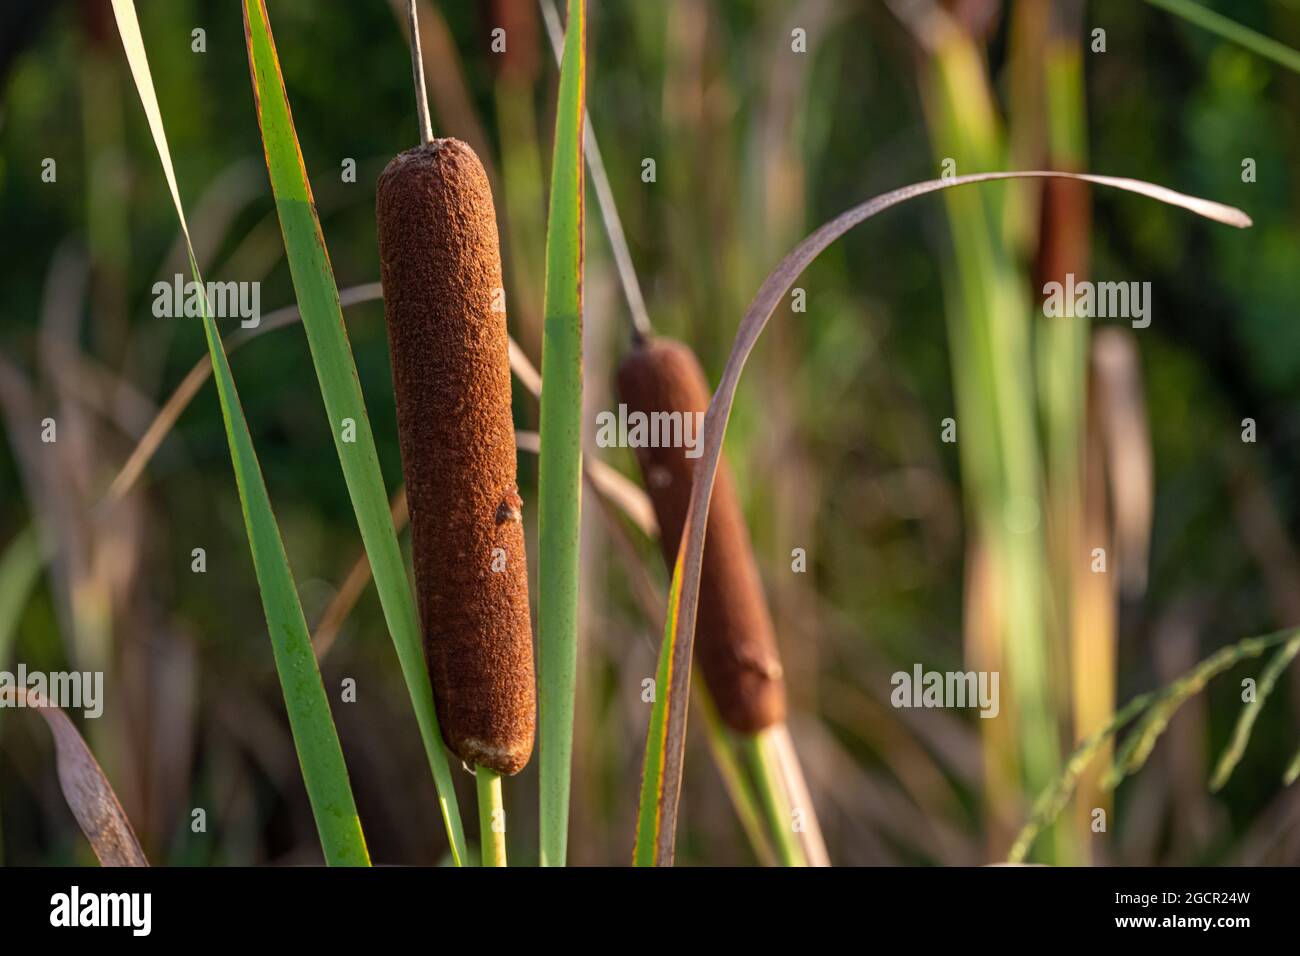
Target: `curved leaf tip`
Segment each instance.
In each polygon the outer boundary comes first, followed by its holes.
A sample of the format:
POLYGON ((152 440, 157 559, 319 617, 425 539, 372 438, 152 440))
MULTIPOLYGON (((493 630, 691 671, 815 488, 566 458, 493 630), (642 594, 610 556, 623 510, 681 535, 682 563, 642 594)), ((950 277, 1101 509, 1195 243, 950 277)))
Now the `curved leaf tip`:
POLYGON ((1048 170, 1029 170, 978 173, 915 183, 881 194, 848 210, 815 230, 788 254, 763 282, 741 321, 721 379, 706 413, 702 454, 695 472, 695 480, 678 556, 682 571, 681 590, 670 604, 662 654, 671 658, 670 678, 655 703, 651 727, 664 720, 661 751, 648 745, 643 774, 659 778, 643 781, 642 800, 656 799, 654 812, 643 806, 638 818, 654 824, 656 840, 655 862, 663 866, 672 862, 685 736, 690 668, 698 604, 702 557, 710 500, 730 412, 744 366, 777 305, 805 268, 836 239, 879 213, 911 199, 950 188, 1000 180, 1039 178, 1073 179, 1136 193, 1217 222, 1243 229, 1253 224, 1249 216, 1240 209, 1133 178, 1048 170))

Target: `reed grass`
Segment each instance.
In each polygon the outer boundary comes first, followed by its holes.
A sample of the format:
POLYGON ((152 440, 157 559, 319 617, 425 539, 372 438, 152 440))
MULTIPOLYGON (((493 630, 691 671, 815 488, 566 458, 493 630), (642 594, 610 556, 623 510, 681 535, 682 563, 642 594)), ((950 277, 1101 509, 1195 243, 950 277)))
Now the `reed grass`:
POLYGON ((544 866, 563 866, 567 858, 568 827, 576 676, 582 444, 582 336, 584 215, 585 1, 570 0, 557 104, 551 186, 546 238, 542 376, 546 386, 541 396, 539 474, 539 594, 538 601, 540 862, 544 866))
POLYGON ((1025 860, 1035 841, 1068 804, 1080 776, 1111 739, 1133 721, 1142 716, 1143 722, 1127 739, 1105 781, 1106 785, 1114 787, 1125 776, 1138 769, 1175 712, 1184 702, 1199 692, 1215 677, 1243 661, 1259 657, 1271 648, 1293 644, 1300 640, 1300 632, 1293 628, 1260 637, 1247 638, 1219 650, 1163 688, 1138 695, 1122 708, 1101 728, 1081 743, 1066 760, 1061 774, 1037 797, 1029 818, 1013 844, 1006 862, 1019 863, 1025 860))
POLYGON ((1294 72, 1300 73, 1300 52, 1274 39, 1242 25, 1191 0, 1146 0, 1151 5, 1176 15, 1212 33, 1239 45, 1294 72))
POLYGON ((1300 751, 1297 751, 1289 763, 1283 774, 1283 784, 1290 787, 1300 776, 1300 751))
MULTIPOLYGON (((785 764, 775 759, 770 731, 783 729, 787 706, 782 664, 757 565, 730 472, 723 461, 710 506, 708 539, 701 578, 701 635, 697 655, 708 698, 726 727, 737 736, 748 760, 785 865, 806 865, 807 859, 791 829, 792 818, 785 764)), ((707 380, 693 352, 681 342, 646 337, 633 325, 633 346, 620 364, 616 375, 620 400, 633 412, 652 416, 664 413, 683 415, 703 414, 711 396, 707 380)), ((670 569, 679 548, 694 476, 694 463, 683 448, 638 448, 637 458, 659 525, 661 550, 670 569)), ((818 833, 810 800, 800 810, 811 821, 807 833, 818 833)), ((818 859, 825 858, 824 846, 815 848, 818 859)))
POLYGON ((760 802, 741 763, 742 744, 735 740, 720 720, 706 688, 697 683, 696 692, 698 697, 696 708, 704 724, 710 751, 741 825, 759 863, 765 866, 777 865, 777 858, 767 829, 761 816, 760 802))
MULTIPOLYGON (((1094 574, 1085 557, 1097 546, 1111 553, 1105 507, 1104 462, 1088 456, 1102 450, 1089 443, 1089 362, 1091 323, 1088 317, 1075 315, 1072 304, 1065 315, 1054 318, 1036 316, 1033 323, 1039 405, 1044 437, 1047 578, 1053 590, 1045 619, 1057 647, 1064 676, 1055 683, 1062 690, 1059 711, 1065 739, 1080 740, 1104 724, 1115 708, 1116 610, 1114 576, 1094 574)), ((1041 21, 1022 37, 1023 56, 1033 64, 1033 72, 1020 78, 1042 92, 1033 117, 1010 112, 1009 123, 1035 124, 1042 131, 1031 161, 1045 160, 1053 168, 1075 170, 1087 169, 1087 137, 1081 45, 1082 5, 1034 3, 1041 21)), ((1044 182, 1040 196, 1031 281, 1036 296, 1048 282, 1087 278, 1090 270, 1091 196, 1084 184, 1061 180, 1044 182)), ((1091 851, 1084 830, 1092 808, 1108 803, 1095 778, 1086 776, 1081 783, 1075 829, 1058 839, 1055 854, 1081 863, 1091 851)))
POLYGON ((250 70, 265 156, 299 309, 324 402, 326 414, 384 614, 421 733, 453 859, 459 864, 465 855, 463 828, 421 647, 416 610, 393 524, 378 455, 341 309, 340 298, 301 153, 264 0, 246 0, 243 5, 250 70), (353 433, 345 440, 345 423, 351 422, 353 433))
POLYGON ((19 619, 28 597, 39 576, 41 567, 41 549, 38 532, 34 524, 20 530, 9 542, 0 556, 0 668, 7 666, 19 619))
POLYGON ((1245 752, 1254 725, 1266 701, 1274 689, 1280 676, 1300 652, 1300 636, 1297 636, 1277 650, 1261 675, 1256 688, 1256 696, 1241 711, 1229 744, 1221 756, 1211 777, 1210 790, 1216 792, 1225 786, 1245 752))
MULTIPOLYGON (((957 283, 946 288, 953 343, 969 343, 951 350, 958 420, 967 431, 958 445, 972 531, 988 559, 996 592, 990 596, 1001 611, 1000 623, 985 635, 992 645, 984 652, 1001 661, 1004 689, 1011 703, 1005 715, 1016 748, 1014 754, 994 758, 990 766, 1018 765, 1023 788, 1036 793, 1057 772, 1060 704, 1052 693, 1050 634, 1044 598, 1045 590, 1043 470, 1032 378, 1024 371, 1032 365, 1030 306, 1022 290, 1026 286, 1003 228, 1013 196, 1007 187, 994 187, 982 192, 954 191, 945 194, 957 283)), ((936 163, 955 159, 958 170, 993 168, 1001 164, 1006 145, 982 62, 972 39, 956 27, 941 32, 922 69, 926 116, 936 163)), ((1058 862, 1069 858, 1069 850, 1058 844, 1058 862)))
MULTIPOLYGON (((295 746, 326 860, 331 865, 369 865, 369 860, 342 753, 288 561, 232 375, 216 325, 204 304, 201 316, 219 399, 252 557, 295 746)), ((111 0, 133 78, 145 112, 185 240, 193 281, 203 285, 182 204, 133 0, 111 0)))

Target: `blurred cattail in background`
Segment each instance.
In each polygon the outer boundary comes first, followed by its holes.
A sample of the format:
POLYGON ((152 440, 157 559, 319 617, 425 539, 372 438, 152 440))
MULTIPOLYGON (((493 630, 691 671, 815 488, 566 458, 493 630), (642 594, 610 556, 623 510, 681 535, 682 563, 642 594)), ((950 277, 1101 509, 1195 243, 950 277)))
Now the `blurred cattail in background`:
MULTIPOLYGON (((724 461, 720 467, 709 511, 701 584, 696 651, 704 679, 723 721, 738 733, 753 734, 785 719, 785 687, 773 627, 729 468, 724 461)), ((651 416, 663 413, 702 414, 708 406, 710 391, 699 363, 685 345, 662 338, 635 344, 618 369, 618 392, 629 411, 651 416)), ((665 562, 670 569, 675 561, 689 505, 695 460, 687 456, 688 448, 659 446, 636 449, 647 492, 654 503, 665 562)))

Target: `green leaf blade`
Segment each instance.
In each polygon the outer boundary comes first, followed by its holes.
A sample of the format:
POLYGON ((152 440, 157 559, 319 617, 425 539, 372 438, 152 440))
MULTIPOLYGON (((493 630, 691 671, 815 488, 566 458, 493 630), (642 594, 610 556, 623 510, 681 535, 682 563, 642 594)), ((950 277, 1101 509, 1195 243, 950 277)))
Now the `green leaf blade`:
MULTIPOLYGON (((214 321, 203 311, 204 326, 252 557, 296 750, 327 862, 331 865, 365 866, 369 861, 343 755, 288 560, 227 359, 214 321)), ((193 258, 190 265, 196 282, 203 283, 193 258)))
POLYGON ((546 245, 542 377, 546 385, 541 395, 539 477, 539 598, 538 603, 539 693, 540 864, 562 866, 566 859, 576 665, 582 444, 582 323, 585 52, 585 0, 571 0, 560 76, 546 245))
POLYGON ((654 866, 657 862, 656 851, 662 827, 661 798, 663 788, 667 750, 667 717, 669 698, 668 691, 672 684, 673 651, 676 646, 682 575, 682 562, 679 554, 671 581, 668 595, 664 629, 655 681, 655 691, 644 754, 633 861, 635 866, 654 866))
MULTIPOLYGON (((202 318, 256 576, 295 747, 326 861, 330 865, 369 866, 369 859, 341 748, 291 571, 220 335, 205 305, 202 318)), ((140 31, 133 0, 111 0, 137 91, 140 95, 186 241, 193 281, 202 284, 178 189, 140 31)))
POLYGON ((1281 675, 1300 652, 1300 637, 1295 637, 1277 651, 1266 667, 1259 680, 1255 699, 1247 704, 1240 713, 1230 743, 1221 756, 1212 775, 1210 786, 1211 792, 1217 792, 1225 786, 1245 752, 1255 723, 1266 701, 1272 693, 1281 675))
POLYGON ((388 498, 348 336, 345 327, 336 284, 296 134, 264 0, 245 0, 245 26, 251 77, 266 160, 295 291, 335 445, 385 617, 412 702, 435 783, 453 857, 459 866, 466 862, 464 834, 449 763, 442 741, 422 647, 418 617, 392 519, 388 498), (347 424, 355 432, 345 441, 347 424))
POLYGON ((1300 52, 1274 39, 1242 25, 1190 0, 1146 0, 1150 4, 1182 18, 1224 39, 1234 42, 1256 54, 1300 74, 1300 52))

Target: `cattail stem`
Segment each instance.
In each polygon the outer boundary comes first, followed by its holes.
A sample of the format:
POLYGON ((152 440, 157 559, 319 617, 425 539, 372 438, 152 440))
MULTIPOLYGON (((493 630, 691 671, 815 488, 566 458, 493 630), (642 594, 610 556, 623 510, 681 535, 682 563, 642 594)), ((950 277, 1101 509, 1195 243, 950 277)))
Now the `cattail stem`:
POLYGON ((831 866, 825 842, 799 759, 787 724, 781 723, 762 731, 768 736, 779 765, 780 776, 785 791, 789 797, 793 812, 799 815, 799 826, 794 829, 808 865, 814 867, 827 867, 831 866))
POLYGON ((505 815, 503 803, 501 778, 499 774, 487 767, 479 766, 475 770, 480 826, 480 839, 483 867, 503 867, 507 866, 505 815))
POLYGON ((761 731, 742 737, 742 748, 749 762, 770 827, 776 840, 777 852, 783 867, 806 867, 807 862, 793 827, 793 811, 789 797, 783 784, 780 762, 773 745, 769 727, 761 731))
POLYGON ((417 111, 422 145, 427 145, 433 141, 433 134, 426 86, 422 53, 420 42, 416 4, 417 0, 408 0, 408 23, 417 111))
POLYGON ((728 731, 721 721, 707 689, 700 680, 693 678, 696 699, 694 703, 695 711, 700 714, 705 726, 708 744, 721 778, 742 826, 761 866, 776 866, 776 855, 764 825, 754 793, 744 771, 738 752, 737 737, 728 731))

